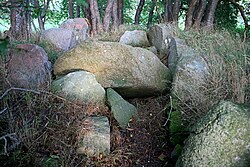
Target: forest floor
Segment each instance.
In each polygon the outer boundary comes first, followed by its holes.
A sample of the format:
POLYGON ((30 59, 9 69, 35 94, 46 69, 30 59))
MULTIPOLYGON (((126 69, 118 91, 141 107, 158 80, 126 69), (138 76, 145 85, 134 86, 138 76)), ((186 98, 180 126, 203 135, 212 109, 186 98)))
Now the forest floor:
MULTIPOLYGON (((149 167, 174 166, 174 162, 171 158, 171 153, 174 147, 169 143, 167 127, 163 126, 166 121, 166 114, 164 108, 168 100, 167 96, 130 99, 128 101, 137 107, 138 111, 138 115, 131 120, 127 129, 124 130, 120 129, 117 123, 112 116, 108 108, 96 112, 94 106, 77 105, 64 100, 49 94, 37 94, 33 92, 21 91, 9 91, 8 95, 1 100, 1 109, 6 106, 9 110, 0 115, 1 135, 16 133, 21 142, 16 148, 4 155, 0 154, 0 163, 4 166, 9 167, 13 166, 17 167, 26 166, 82 166, 98 166, 103 167, 108 166, 137 167, 149 167), (75 134, 79 120, 84 109, 90 115, 105 115, 109 118, 111 126, 111 152, 108 157, 90 158, 81 155, 77 155, 75 151, 75 134)), ((3 139, 0 144, 3 146, 3 139)))

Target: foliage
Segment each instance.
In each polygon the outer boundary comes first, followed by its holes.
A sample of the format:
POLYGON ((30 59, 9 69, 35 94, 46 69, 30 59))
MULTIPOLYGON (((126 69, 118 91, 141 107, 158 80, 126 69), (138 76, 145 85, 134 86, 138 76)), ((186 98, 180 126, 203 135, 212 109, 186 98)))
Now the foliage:
POLYGON ((235 29, 237 25, 238 10, 236 9, 235 8, 230 2, 226 1, 220 1, 220 2, 217 6, 215 15, 216 21, 216 27, 220 29, 224 29, 223 28, 231 30, 235 29))

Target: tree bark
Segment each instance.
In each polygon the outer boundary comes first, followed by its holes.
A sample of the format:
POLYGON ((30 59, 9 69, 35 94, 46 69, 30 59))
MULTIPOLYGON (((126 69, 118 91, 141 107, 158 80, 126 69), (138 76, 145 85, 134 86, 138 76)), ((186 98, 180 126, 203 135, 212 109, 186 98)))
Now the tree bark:
POLYGON ((79 5, 77 5, 76 8, 76 17, 79 18, 81 17, 81 9, 79 5))
POLYGON ((176 23, 178 22, 178 18, 180 10, 181 2, 180 0, 175 0, 173 7, 173 22, 177 22, 176 23))
POLYGON ((205 14, 204 21, 204 27, 209 30, 211 30, 215 27, 213 27, 214 23, 214 18, 216 7, 218 3, 219 0, 210 0, 208 4, 208 6, 205 14))
POLYGON ((69 18, 74 18, 73 4, 73 0, 69 0, 68 3, 68 8, 69 18))
POLYGON ((83 15, 85 15, 83 17, 87 18, 90 22, 91 20, 91 14, 89 4, 88 7, 82 5, 81 7, 83 15))
POLYGON ((164 0, 164 20, 167 24, 167 22, 172 22, 173 20, 173 7, 172 0, 164 0))
POLYGON ((12 39, 19 40, 26 40, 30 38, 31 32, 31 27, 30 20, 31 22, 30 12, 29 8, 30 4, 29 0, 22 1, 22 3, 20 6, 20 2, 15 0, 10 0, 11 8, 10 19, 11 17, 11 26, 9 34, 12 39))
POLYGON ((196 29, 200 29, 201 23, 203 16, 206 6, 206 0, 200 0, 199 6, 197 10, 198 10, 194 20, 194 22, 192 26, 192 27, 196 29))
POLYGON ((195 6, 196 6, 198 0, 192 0, 190 3, 186 16, 185 26, 185 30, 188 30, 192 27, 193 23, 193 14, 195 10, 195 6))
POLYGON ((138 7, 136 11, 135 17, 135 21, 134 24, 138 25, 139 23, 140 18, 143 7, 145 3, 145 0, 140 0, 138 7))
POLYGON ((114 0, 108 0, 107 3, 106 9, 105 10, 105 14, 103 20, 103 28, 105 32, 106 30, 106 33, 109 29, 110 24, 111 14, 112 9, 114 0))
POLYGON ((97 29, 97 33, 101 33, 103 30, 102 24, 99 11, 98 6, 97 0, 93 0, 94 2, 94 9, 96 20, 97 29))
POLYGON ((119 24, 118 15, 117 6, 118 8, 117 0, 114 0, 112 10, 112 16, 113 22, 112 29, 115 30, 117 29, 119 24))
POLYGON ((118 0, 118 25, 125 23, 124 22, 124 18, 123 3, 124 3, 123 0, 118 0))
POLYGON ((97 30, 97 21, 94 5, 94 0, 88 0, 88 2, 90 7, 91 17, 91 21, 90 19, 91 23, 91 31, 93 35, 94 35, 98 33, 97 30))

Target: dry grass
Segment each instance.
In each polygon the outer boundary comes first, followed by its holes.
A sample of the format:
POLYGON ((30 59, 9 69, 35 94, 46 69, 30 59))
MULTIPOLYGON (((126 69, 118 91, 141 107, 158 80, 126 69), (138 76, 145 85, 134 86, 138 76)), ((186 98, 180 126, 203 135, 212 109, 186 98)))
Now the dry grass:
POLYGON ((141 30, 145 30, 142 26, 136 25, 120 25, 118 29, 113 30, 110 32, 104 32, 95 37, 96 38, 101 41, 102 41, 119 42, 120 38, 125 32, 126 31, 141 30))
MULTIPOLYGON (((195 31, 190 31, 188 32, 179 32, 178 34, 180 38, 185 39, 186 43, 204 55, 209 67, 209 73, 210 73, 204 81, 204 87, 200 88, 202 93, 200 95, 196 89, 189 90, 191 91, 191 96, 186 98, 190 101, 184 101, 183 102, 181 98, 179 104, 186 115, 188 119, 194 116, 196 120, 196 118, 201 116, 205 113, 221 100, 229 100, 236 103, 249 103, 249 93, 248 89, 249 85, 249 71, 250 45, 246 42, 242 42, 240 38, 233 37, 231 34, 225 31, 215 32, 209 32, 205 31, 201 32, 195 31), (194 113, 190 114, 187 113, 194 113)), ((195 84, 192 86, 195 87, 195 84)))
POLYGON ((1 150, 0 161, 3 166, 46 166, 55 166, 59 165, 66 166, 101 166, 140 166, 144 165, 153 166, 160 166, 169 160, 172 149, 167 141, 165 127, 162 126, 166 120, 164 110, 166 102, 166 97, 139 99, 134 99, 129 101, 137 106, 139 114, 130 124, 129 128, 125 130, 121 130, 107 107, 99 107, 88 104, 73 103, 48 92, 43 92, 21 89, 17 89, 8 92, 1 96, 1 109, 6 108, 4 112, 0 114, 0 121, 1 129, 0 137, 6 135, 13 138, 6 138, 8 141, 7 152, 4 152, 4 140, 1 140, 1 150), (109 117, 111 128, 111 153, 109 157, 88 158, 82 155, 76 154, 76 144, 77 136, 82 120, 90 115, 103 115, 109 117), (160 155, 164 157, 164 160, 158 158, 160 155))

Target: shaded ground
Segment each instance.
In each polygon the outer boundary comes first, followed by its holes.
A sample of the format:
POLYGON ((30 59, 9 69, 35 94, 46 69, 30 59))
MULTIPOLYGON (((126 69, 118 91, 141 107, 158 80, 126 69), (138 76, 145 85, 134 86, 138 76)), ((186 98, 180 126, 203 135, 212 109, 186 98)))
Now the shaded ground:
POLYGON ((24 166, 106 166, 146 166, 150 167, 171 166, 170 155, 173 149, 168 141, 168 135, 166 129, 163 125, 166 121, 164 109, 167 98, 163 96, 140 99, 134 99, 128 100, 138 108, 138 115, 130 121, 129 127, 125 130, 119 129, 116 122, 111 115, 108 107, 98 108, 93 105, 85 105, 68 102, 61 98, 48 93, 15 90, 17 91, 10 91, 5 97, 1 99, 1 109, 8 108, 5 112, 0 115, 0 136, 14 134, 13 138, 18 140, 13 140, 10 138, 6 138, 8 141, 8 152, 3 153, 5 144, 3 139, 0 144, 1 148, 0 163, 4 166, 13 166, 17 167, 24 166), (111 152, 110 157, 88 158, 81 155, 77 155, 75 151, 76 147, 75 142, 77 128, 82 118, 91 115, 105 115, 110 119, 111 125, 111 152))

